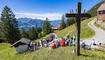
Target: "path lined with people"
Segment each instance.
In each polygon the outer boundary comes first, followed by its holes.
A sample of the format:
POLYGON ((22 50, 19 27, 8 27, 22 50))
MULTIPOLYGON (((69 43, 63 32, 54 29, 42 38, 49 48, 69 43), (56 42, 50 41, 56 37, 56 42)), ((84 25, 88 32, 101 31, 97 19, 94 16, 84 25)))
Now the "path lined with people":
POLYGON ((89 27, 95 31, 95 35, 91 38, 85 39, 86 42, 84 42, 88 45, 90 45, 92 41, 93 40, 94 40, 96 44, 103 43, 105 43, 105 31, 100 28, 97 27, 93 24, 95 23, 97 19, 95 17, 95 19, 89 22, 88 25, 89 27))

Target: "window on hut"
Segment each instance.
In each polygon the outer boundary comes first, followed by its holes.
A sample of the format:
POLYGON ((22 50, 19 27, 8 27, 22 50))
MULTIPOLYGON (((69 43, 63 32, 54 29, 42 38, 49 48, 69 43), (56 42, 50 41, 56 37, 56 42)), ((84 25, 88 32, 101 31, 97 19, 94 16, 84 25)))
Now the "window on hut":
POLYGON ((101 10, 103 11, 99 11, 99 14, 105 14, 105 10, 101 10))

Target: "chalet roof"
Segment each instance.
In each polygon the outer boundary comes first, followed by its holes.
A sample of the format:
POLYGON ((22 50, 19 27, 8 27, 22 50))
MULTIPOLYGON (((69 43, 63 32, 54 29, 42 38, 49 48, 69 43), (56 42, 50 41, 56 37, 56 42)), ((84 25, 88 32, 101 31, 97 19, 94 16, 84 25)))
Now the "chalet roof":
POLYGON ((13 44, 13 46, 18 47, 20 45, 25 45, 30 44, 31 40, 24 38, 21 39, 13 44))
POLYGON ((51 27, 51 29, 56 30, 59 28, 57 27, 51 27))
POLYGON ((51 27, 51 29, 56 30, 58 30, 60 28, 60 24, 58 27, 51 27))
POLYGON ((99 7, 97 11, 105 10, 105 3, 103 4, 99 7))

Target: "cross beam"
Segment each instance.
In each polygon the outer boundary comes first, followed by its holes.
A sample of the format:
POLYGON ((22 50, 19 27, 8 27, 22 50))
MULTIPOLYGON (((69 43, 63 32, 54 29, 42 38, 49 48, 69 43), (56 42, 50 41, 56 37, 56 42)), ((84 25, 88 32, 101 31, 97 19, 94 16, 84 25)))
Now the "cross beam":
MULTIPOLYGON (((78 17, 78 14, 74 13, 75 14, 71 14, 67 13, 66 16, 67 18, 72 17, 78 17)), ((84 13, 79 16, 80 17, 91 17, 91 15, 84 13)))
POLYGON ((67 18, 74 17, 76 18, 76 27, 77 25, 76 29, 77 33, 76 31, 76 52, 75 52, 77 57, 78 56, 80 55, 80 28, 81 24, 80 26, 81 21, 80 21, 82 17, 91 17, 91 15, 89 14, 84 14, 86 13, 81 14, 81 2, 78 2, 77 7, 77 13, 69 14, 71 13, 66 13, 66 15, 65 15, 67 18))

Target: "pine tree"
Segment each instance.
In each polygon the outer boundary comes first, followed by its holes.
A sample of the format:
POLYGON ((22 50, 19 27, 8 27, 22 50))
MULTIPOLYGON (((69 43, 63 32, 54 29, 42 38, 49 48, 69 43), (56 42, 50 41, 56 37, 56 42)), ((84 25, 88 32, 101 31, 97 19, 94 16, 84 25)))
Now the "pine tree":
POLYGON ((28 38, 27 33, 23 27, 22 27, 20 32, 21 36, 21 38, 28 38))
POLYGON ((64 14, 62 17, 61 24, 59 29, 61 30, 65 28, 66 26, 65 22, 64 19, 65 21, 64 14))
POLYGON ((36 38, 38 38, 39 30, 37 24, 35 27, 36 34, 36 38))
POLYGON ((69 18, 68 18, 66 23, 66 27, 70 26, 70 22, 71 23, 69 18))
POLYGON ((5 41, 5 37, 2 31, 2 26, 0 22, 0 40, 1 38, 4 42, 5 41))
POLYGON ((36 33, 37 34, 34 27, 32 27, 32 28, 28 30, 29 38, 29 39, 33 40, 37 39, 36 33))
POLYGON ((9 43, 13 43, 20 39, 20 34, 18 26, 18 22, 15 17, 15 16, 11 10, 11 9, 6 6, 5 6, 2 12, 1 17, 1 28, 5 38, 6 38, 7 42, 9 43))
POLYGON ((36 25, 35 28, 36 34, 36 38, 40 38, 39 35, 41 33, 42 29, 36 25))
POLYGON ((40 38, 43 37, 42 33, 39 33, 38 37, 40 38))
POLYGON ((46 20, 44 22, 43 26, 43 30, 44 36, 50 33, 51 33, 51 26, 48 20, 48 18, 46 18, 46 20))

